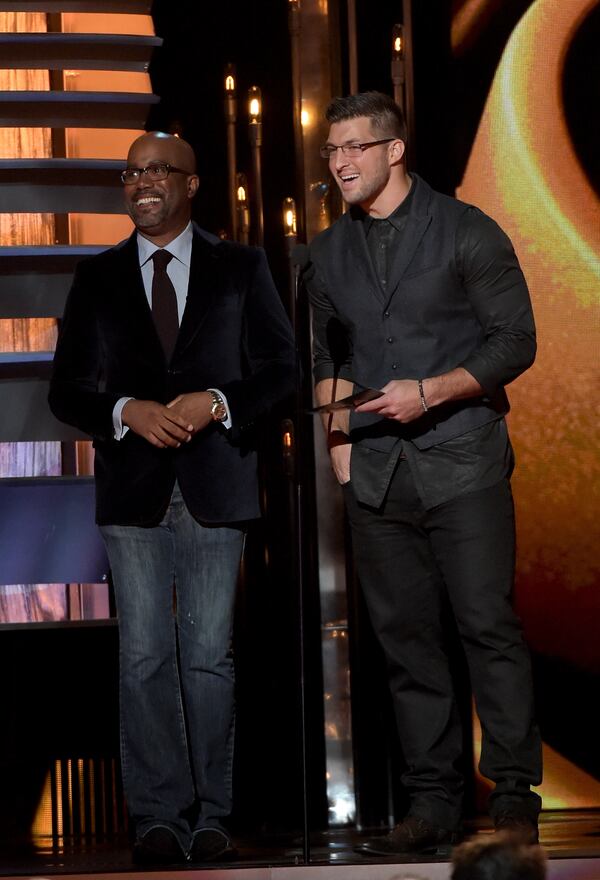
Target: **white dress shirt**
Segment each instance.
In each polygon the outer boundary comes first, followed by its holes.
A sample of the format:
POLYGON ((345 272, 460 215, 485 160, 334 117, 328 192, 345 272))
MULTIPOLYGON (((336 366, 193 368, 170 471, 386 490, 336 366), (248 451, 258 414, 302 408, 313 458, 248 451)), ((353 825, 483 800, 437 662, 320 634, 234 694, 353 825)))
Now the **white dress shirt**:
MULTIPOLYGON (((185 229, 172 241, 164 247, 174 257, 168 264, 166 270, 175 290, 177 301, 178 318, 180 326, 185 307, 189 283, 193 235, 191 221, 185 229)), ((154 270, 152 256, 159 247, 138 232, 137 237, 138 255, 144 288, 149 307, 152 308, 152 286, 154 270)), ((115 439, 120 440, 129 429, 122 424, 121 413, 125 404, 132 397, 122 397, 117 402, 113 410, 113 426, 115 439)), ((205 390, 214 390, 223 398, 227 411, 227 419, 220 423, 226 428, 230 428, 232 424, 227 400, 219 390, 210 388, 205 390)))

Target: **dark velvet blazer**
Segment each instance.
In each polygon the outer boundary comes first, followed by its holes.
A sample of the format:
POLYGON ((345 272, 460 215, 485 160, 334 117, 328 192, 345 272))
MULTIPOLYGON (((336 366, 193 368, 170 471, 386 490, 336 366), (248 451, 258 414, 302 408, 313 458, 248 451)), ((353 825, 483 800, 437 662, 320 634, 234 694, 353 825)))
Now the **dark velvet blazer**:
POLYGON ((262 250, 223 241, 194 225, 189 287, 177 343, 171 361, 167 363, 155 329, 142 281, 135 233, 127 240, 77 266, 58 340, 48 400, 55 416, 94 437, 97 515, 98 524, 156 525, 165 513, 176 478, 190 511, 198 520, 212 524, 246 520, 259 515, 253 430, 256 420, 294 389, 294 343, 291 329, 262 250), (119 442, 113 439, 112 411, 122 396, 167 402, 179 394, 207 389, 216 386, 227 396, 233 424, 229 432, 215 422, 178 449, 158 449, 130 430, 119 442))

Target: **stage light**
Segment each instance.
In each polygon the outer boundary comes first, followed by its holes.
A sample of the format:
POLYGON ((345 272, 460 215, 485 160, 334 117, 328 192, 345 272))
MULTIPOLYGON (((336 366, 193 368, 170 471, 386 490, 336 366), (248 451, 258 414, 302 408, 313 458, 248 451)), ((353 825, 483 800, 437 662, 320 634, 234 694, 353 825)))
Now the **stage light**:
POLYGON ((400 24, 395 24, 393 28, 393 45, 392 50, 394 59, 402 59, 404 55, 404 41, 403 26, 400 24))
POLYGON ((294 199, 288 196, 283 202, 283 216, 284 236, 289 237, 296 236, 297 232, 297 222, 296 207, 294 199))
POLYGON ((262 107, 261 90, 256 86, 252 86, 248 93, 250 125, 261 125, 262 107))
POLYGON ((253 86, 249 89, 248 96, 249 122, 249 133, 252 156, 253 172, 253 244, 262 246, 264 241, 264 228, 263 205, 261 159, 262 131, 262 101, 260 87, 253 86))
POLYGON ((227 132, 228 193, 230 230, 232 239, 236 240, 238 236, 238 217, 236 205, 236 173, 237 165, 236 142, 236 130, 237 112, 235 68, 230 62, 226 67, 224 81, 225 97, 224 104, 227 132))
POLYGON ((404 90, 405 78, 405 42, 403 24, 396 24, 393 26, 392 37, 391 74, 395 102, 404 110, 405 98, 404 90))
POLYGON ((242 244, 249 244, 250 213, 248 203, 248 189, 246 177, 243 173, 238 173, 236 177, 236 224, 238 239, 242 244))

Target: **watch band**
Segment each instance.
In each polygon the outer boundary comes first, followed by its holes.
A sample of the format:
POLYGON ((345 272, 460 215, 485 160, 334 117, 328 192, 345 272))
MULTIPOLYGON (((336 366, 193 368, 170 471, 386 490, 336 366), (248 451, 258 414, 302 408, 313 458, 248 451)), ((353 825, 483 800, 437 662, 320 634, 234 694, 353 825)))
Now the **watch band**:
POLYGON ((212 419, 219 422, 225 422, 228 416, 227 408, 224 400, 220 394, 213 390, 209 390, 212 398, 212 402, 210 410, 212 419))

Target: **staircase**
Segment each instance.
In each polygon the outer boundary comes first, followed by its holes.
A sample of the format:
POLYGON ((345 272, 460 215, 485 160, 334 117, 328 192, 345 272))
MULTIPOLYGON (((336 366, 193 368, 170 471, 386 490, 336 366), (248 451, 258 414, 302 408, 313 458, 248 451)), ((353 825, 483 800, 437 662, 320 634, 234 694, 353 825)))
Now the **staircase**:
POLYGON ((22 584, 31 584, 30 556, 34 553, 40 585, 58 581, 73 582, 72 557, 82 558, 80 542, 87 542, 90 558, 97 560, 96 581, 106 580, 106 562, 93 521, 93 479, 73 462, 92 456, 74 454, 72 442, 90 439, 53 418, 46 401, 52 357, 51 345, 36 351, 35 337, 55 338, 51 324, 61 317, 76 262, 122 239, 128 230, 119 175, 124 165, 126 146, 145 125, 149 110, 159 99, 151 93, 147 73, 152 53, 163 42, 151 33, 150 2, 103 0, 88 2, 25 0, 0 3, 0 84, 0 140, 20 142, 19 132, 39 132, 31 136, 51 146, 43 157, 0 153, 0 375, 0 443, 5 444, 0 475, 0 584, 13 583, 20 571, 22 584), (23 444, 28 444, 28 460, 37 458, 32 444, 53 444, 58 473, 31 473, 10 461, 23 458, 23 444), (45 523, 33 511, 43 509, 47 498, 69 510, 71 492, 80 497, 82 484, 88 485, 88 508, 84 517, 54 516, 45 523), (23 502, 33 507, 30 522, 36 525, 26 536, 27 553, 14 512, 17 486, 23 487, 23 502), (47 89, 21 87, 34 71, 46 72, 47 89), (114 33, 79 33, 90 19, 109 24, 114 33), (78 87, 86 71, 98 80, 93 89, 78 87), (99 156, 84 155, 96 142, 102 148, 99 156), (26 337, 19 350, 11 348, 11 338, 26 337), (15 32, 31 20, 36 31, 15 32), (102 75, 110 77, 111 89, 103 89, 102 75), (141 85, 136 92, 127 86, 132 78, 141 85), (36 241, 37 215, 44 232, 36 241), (44 559, 48 564, 48 575, 44 577, 44 559))

